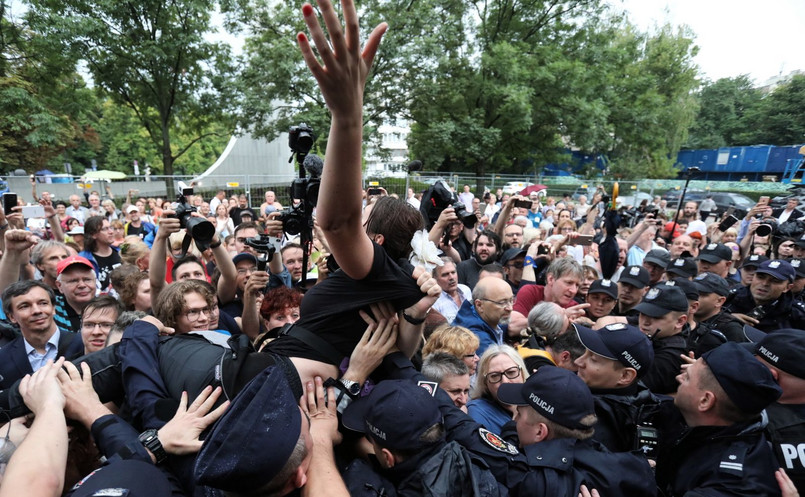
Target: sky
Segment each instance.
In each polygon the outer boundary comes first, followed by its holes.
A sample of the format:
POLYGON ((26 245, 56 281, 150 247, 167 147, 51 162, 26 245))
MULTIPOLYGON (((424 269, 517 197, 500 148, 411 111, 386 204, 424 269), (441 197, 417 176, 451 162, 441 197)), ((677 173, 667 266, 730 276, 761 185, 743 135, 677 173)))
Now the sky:
POLYGON ((785 76, 796 70, 805 71, 805 37, 802 32, 805 25, 805 0, 607 0, 615 9, 626 10, 632 22, 644 31, 669 22, 673 25, 687 25, 694 31, 699 52, 694 61, 699 65, 702 76, 711 80, 748 74, 758 86, 778 75, 785 76))

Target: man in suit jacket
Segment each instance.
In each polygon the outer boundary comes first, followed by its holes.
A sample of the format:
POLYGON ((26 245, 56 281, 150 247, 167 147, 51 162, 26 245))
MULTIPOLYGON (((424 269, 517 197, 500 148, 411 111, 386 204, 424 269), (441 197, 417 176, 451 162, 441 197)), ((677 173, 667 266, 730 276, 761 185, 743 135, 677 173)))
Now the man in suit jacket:
POLYGON ((799 201, 798 197, 790 197, 788 200, 785 208, 775 209, 772 214, 778 221, 781 224, 787 221, 792 221, 797 220, 805 216, 805 212, 798 209, 799 201))
POLYGON ((83 346, 79 334, 60 331, 54 321, 55 298, 51 289, 41 281, 26 280, 13 283, 2 293, 3 309, 9 320, 20 327, 21 334, 0 350, 0 389, 7 388, 27 374, 31 374, 45 364, 47 360, 55 360, 62 356, 70 357, 81 353, 83 346))

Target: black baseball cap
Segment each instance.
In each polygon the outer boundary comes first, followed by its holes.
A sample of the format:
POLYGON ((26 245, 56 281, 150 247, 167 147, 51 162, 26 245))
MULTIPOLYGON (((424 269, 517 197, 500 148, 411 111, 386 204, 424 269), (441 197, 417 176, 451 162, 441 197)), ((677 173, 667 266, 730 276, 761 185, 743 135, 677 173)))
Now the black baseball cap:
POLYGON ((669 286, 675 286, 679 288, 684 292, 687 299, 697 301, 699 300, 699 292, 695 285, 691 281, 686 278, 679 277, 664 282, 662 285, 669 286))
POLYGON ((653 249, 648 252, 642 261, 651 263, 661 267, 665 269, 669 266, 670 262, 670 256, 669 252, 664 249, 653 249))
POLYGON ((688 300, 683 290, 677 286, 657 285, 649 290, 641 302, 635 308, 637 312, 656 318, 661 317, 671 312, 687 312, 689 307, 688 300))
POLYGON ((750 352, 746 348, 735 342, 727 342, 705 353, 701 356, 733 404, 747 414, 759 413, 781 396, 782 390, 775 381, 770 370, 766 366, 755 360, 750 352))
POLYGON ((593 397, 587 385, 574 373, 568 370, 554 366, 543 366, 528 378, 525 383, 507 383, 501 384, 498 390, 498 398, 501 402, 512 405, 529 405, 539 414, 560 425, 568 428, 585 430, 591 427, 581 423, 581 420, 595 412, 593 397))
POLYGON ((764 262, 769 260, 768 256, 763 255, 759 255, 755 254, 745 258, 742 262, 740 267, 752 267, 756 268, 760 266, 764 262))
POLYGON ((424 448, 423 444, 419 439, 424 432, 435 424, 442 422, 442 416, 437 403, 433 397, 434 390, 420 386, 410 380, 385 380, 376 385, 370 394, 351 403, 343 413, 342 422, 345 427, 351 430, 363 433, 383 447, 394 450, 416 450, 424 448))
POLYGON ((512 247, 503 252, 500 261, 500 265, 504 266, 511 260, 521 255, 525 256, 526 251, 520 248, 512 247))
POLYGON ((795 270, 796 278, 805 278, 805 260, 796 258, 793 258, 788 260, 788 261, 795 270))
POLYGON ((732 249, 721 243, 710 243, 702 248, 698 257, 698 260, 702 260, 714 264, 723 261, 728 261, 732 260, 732 249))
POLYGON ((779 280, 793 282, 796 276, 796 272, 792 265, 788 262, 783 260, 769 260, 764 262, 757 268, 756 273, 767 274, 779 280))
POLYGON ((693 283, 700 294, 705 294, 714 293, 725 297, 729 295, 730 291, 729 285, 725 279, 718 275, 709 272, 705 272, 694 278, 693 283))
POLYGON ((627 283, 639 289, 645 288, 650 283, 650 276, 648 270, 641 266, 637 265, 629 266, 624 269, 619 277, 619 282, 627 283))
POLYGON ((805 330, 793 329, 780 329, 767 334, 756 343, 755 353, 767 362, 777 368, 798 378, 805 379, 805 343, 805 330))
POLYGON ((666 272, 682 277, 691 278, 695 276, 698 272, 698 267, 694 259, 687 257, 681 257, 671 261, 670 265, 666 268, 666 272))
POLYGON ((610 296, 614 299, 618 299, 618 287, 616 283, 608 279, 600 279, 594 281, 591 285, 589 291, 588 289, 588 294, 597 293, 603 293, 610 296))
POLYGON ((118 459, 110 464, 100 467, 85 477, 77 483, 69 495, 73 497, 114 496, 143 497, 173 495, 171 483, 165 473, 153 464, 133 459, 118 459))
POLYGON ((794 243, 795 245, 801 248, 805 248, 805 234, 802 234, 794 243))
POLYGON ((652 365, 654 358, 654 351, 650 339, 636 327, 623 323, 613 323, 596 330, 579 325, 573 325, 582 344, 590 351, 605 358, 619 362, 626 367, 630 367, 636 370, 637 378, 641 378, 652 365))

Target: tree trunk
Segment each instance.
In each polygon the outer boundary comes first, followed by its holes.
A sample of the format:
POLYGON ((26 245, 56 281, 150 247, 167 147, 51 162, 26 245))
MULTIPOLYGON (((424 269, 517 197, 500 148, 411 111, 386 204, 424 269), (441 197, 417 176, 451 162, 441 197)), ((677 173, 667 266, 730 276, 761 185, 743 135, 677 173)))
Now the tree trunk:
POLYGON ((171 149, 170 131, 167 123, 162 123, 162 151, 163 173, 166 178, 167 194, 167 198, 171 201, 176 197, 177 193, 175 188, 173 175, 174 175, 173 167, 174 159, 171 149))

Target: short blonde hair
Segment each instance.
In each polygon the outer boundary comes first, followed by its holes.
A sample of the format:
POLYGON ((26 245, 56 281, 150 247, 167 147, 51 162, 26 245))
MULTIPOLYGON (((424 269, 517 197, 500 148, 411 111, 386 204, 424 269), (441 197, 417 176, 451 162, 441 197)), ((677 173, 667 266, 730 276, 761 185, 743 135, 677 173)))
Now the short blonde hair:
POLYGON ((489 371, 489 366, 492 359, 502 354, 506 355, 520 368, 524 382, 528 377, 528 373, 522 358, 516 350, 510 346, 493 344, 489 346, 483 354, 478 365, 476 382, 471 394, 471 399, 477 399, 483 397, 490 398, 490 396, 485 376, 489 371))
POLYGON ((474 352, 478 349, 480 342, 479 338, 473 332, 466 328, 459 326, 452 326, 448 324, 443 324, 435 329, 428 339, 422 350, 422 354, 423 358, 428 356, 436 352, 444 352, 459 358, 474 352))
POLYGON ((120 256, 123 263, 135 265, 139 259, 150 254, 150 250, 146 244, 136 235, 132 235, 126 237, 120 247, 120 256))

